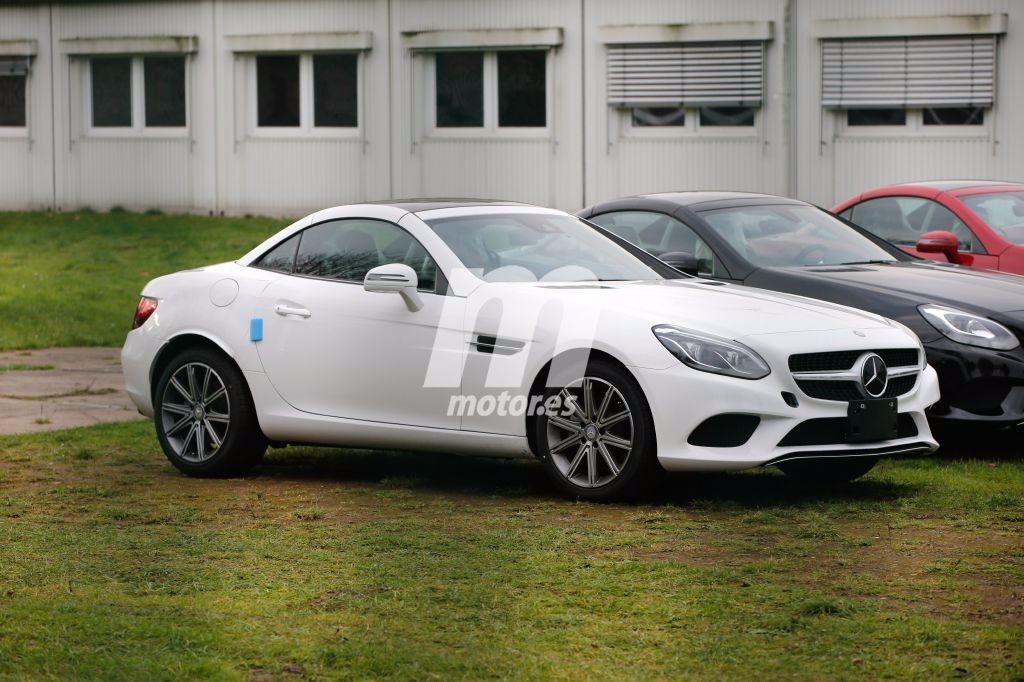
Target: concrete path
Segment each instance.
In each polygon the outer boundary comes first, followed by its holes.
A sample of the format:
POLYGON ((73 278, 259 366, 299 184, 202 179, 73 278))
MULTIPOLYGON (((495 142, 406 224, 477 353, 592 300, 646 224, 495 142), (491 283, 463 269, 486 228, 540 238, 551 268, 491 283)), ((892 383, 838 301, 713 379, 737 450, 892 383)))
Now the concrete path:
POLYGON ((125 392, 119 358, 120 348, 60 348, 40 350, 0 352, 0 434, 35 432, 90 425, 104 422, 127 421, 141 418, 125 392))

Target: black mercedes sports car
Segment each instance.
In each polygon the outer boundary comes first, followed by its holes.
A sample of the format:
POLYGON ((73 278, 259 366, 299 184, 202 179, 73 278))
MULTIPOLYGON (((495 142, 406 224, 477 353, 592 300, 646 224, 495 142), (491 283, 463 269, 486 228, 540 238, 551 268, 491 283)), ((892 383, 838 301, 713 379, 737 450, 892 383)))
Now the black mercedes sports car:
MULTIPOLYGON (((923 341, 928 361, 939 374, 942 397, 929 413, 933 421, 952 424, 973 423, 1004 427, 1024 424, 1024 277, 976 270, 920 259, 821 209, 801 201, 770 195, 729 192, 681 192, 635 196, 598 204, 578 213, 602 229, 656 256, 686 274, 820 299, 866 310, 900 322, 914 331, 923 341)), ((809 398, 845 399, 838 383, 808 382, 799 386, 809 398)), ((912 386, 890 386, 892 395, 910 391, 912 386)), ((835 366, 828 369, 840 373, 851 368, 835 366)))

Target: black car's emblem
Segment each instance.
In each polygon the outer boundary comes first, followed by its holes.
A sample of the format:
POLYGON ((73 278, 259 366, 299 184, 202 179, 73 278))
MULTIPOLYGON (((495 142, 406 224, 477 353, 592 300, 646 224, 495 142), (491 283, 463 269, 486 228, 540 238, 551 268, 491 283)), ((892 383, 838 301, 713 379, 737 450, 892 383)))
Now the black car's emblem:
POLYGON ((888 369, 883 359, 875 353, 866 353, 859 358, 856 366, 859 379, 859 386, 865 397, 877 398, 882 396, 886 391, 888 383, 888 369))

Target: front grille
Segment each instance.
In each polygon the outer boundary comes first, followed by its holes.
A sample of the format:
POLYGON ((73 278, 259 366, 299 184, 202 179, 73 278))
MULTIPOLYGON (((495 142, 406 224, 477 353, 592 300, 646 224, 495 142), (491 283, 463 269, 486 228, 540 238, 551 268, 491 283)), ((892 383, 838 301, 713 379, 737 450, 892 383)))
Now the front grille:
MULTIPOLYGON (((823 400, 840 401, 849 401, 858 400, 864 397, 860 392, 855 381, 801 381, 797 380, 797 386, 809 397, 823 400)), ((895 398, 910 392, 915 387, 917 375, 890 378, 886 391, 880 398, 895 398)))
MULTIPOLYGON (((847 417, 837 417, 835 418, 821 418, 806 420, 796 426, 777 444, 782 447, 842 444, 846 442, 847 417)), ((902 439, 917 436, 919 432, 911 415, 907 413, 900 413, 897 419, 897 437, 902 439)))
POLYGON ((871 351, 863 350, 797 354, 789 357, 789 367, 791 372, 813 372, 838 371, 851 369, 858 358, 866 352, 874 352, 882 358, 888 367, 894 367, 917 366, 920 361, 920 351, 916 349, 883 349, 871 351))

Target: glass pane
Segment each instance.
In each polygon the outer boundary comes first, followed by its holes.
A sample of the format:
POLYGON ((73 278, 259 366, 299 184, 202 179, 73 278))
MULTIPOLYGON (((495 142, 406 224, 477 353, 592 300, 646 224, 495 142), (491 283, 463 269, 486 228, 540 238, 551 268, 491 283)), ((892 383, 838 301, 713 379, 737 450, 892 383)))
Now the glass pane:
POLYGON ((634 108, 631 110, 632 124, 635 127, 677 127, 685 125, 685 109, 681 107, 634 108))
POLYGON ((1009 191, 965 196, 959 197, 976 215, 984 221, 998 234, 1012 243, 1019 244, 1024 244, 1024 192, 1016 191, 1009 191))
POLYGON ((700 126, 705 127, 734 126, 753 126, 755 122, 755 116, 756 108, 752 107, 701 107, 700 112, 700 126))
POLYGON ((538 50, 528 51, 506 51, 497 53, 498 69, 498 125, 504 127, 544 127, 546 123, 546 51, 538 50))
POLYGON ((428 260, 425 250, 402 229, 390 223, 377 220, 361 219, 345 219, 326 222, 303 231, 296 259, 295 274, 358 282, 362 282, 369 269, 388 263, 400 262, 410 265, 424 280, 420 287, 432 288, 435 269, 432 260, 428 260))
POLYGON ((127 58, 97 58, 91 60, 92 126, 97 127, 132 127, 131 99, 131 60, 127 58))
POLYGON ((299 240, 299 235, 295 235, 272 249, 261 257, 253 266, 275 271, 290 273, 293 269, 296 250, 299 240))
POLYGON ((320 127, 356 127, 358 117, 357 54, 325 54, 313 56, 314 86, 314 125, 320 127))
POLYGON ((26 76, 0 76, 0 126, 17 127, 24 127, 26 123, 26 76))
POLYGON ((960 251, 970 252, 974 251, 974 236, 970 229, 951 211, 938 203, 929 201, 929 203, 933 208, 922 231, 934 231, 939 230, 951 232, 958 238, 958 247, 960 251))
POLYGON ((436 103, 436 126, 441 127, 483 127, 483 52, 442 52, 435 54, 436 103))
POLYGON ((299 56, 295 55, 257 56, 257 126, 296 127, 300 125, 299 102, 299 56))
POLYGON ((659 213, 644 211, 625 211, 605 214, 589 219, 616 235, 656 256, 674 252, 683 252, 691 254, 698 259, 698 269, 701 274, 714 274, 714 257, 710 249, 690 226, 670 216, 659 213))
POLYGON ((906 109, 851 109, 847 111, 847 122, 849 126, 873 126, 906 125, 906 109))
POLYGON ((879 237, 898 246, 914 246, 924 227, 924 223, 930 209, 930 202, 926 199, 914 197, 883 197, 865 201, 854 208, 852 222, 879 237))
POLYGON ((923 110, 923 124, 928 125, 982 125, 984 121, 984 109, 980 107, 958 107, 956 108, 927 108, 923 110))
POLYGON ((185 57, 147 57, 143 59, 144 68, 145 110, 145 126, 150 127, 182 127, 186 125, 185 84, 185 57))

